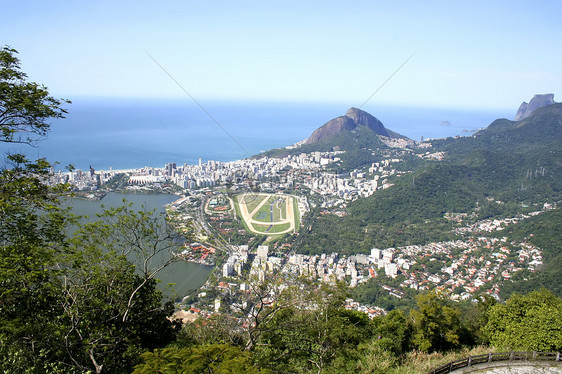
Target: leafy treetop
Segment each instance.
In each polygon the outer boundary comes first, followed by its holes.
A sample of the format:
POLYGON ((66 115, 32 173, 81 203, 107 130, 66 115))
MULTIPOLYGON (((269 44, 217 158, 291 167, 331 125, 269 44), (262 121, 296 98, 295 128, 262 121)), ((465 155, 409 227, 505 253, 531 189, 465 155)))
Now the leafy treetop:
POLYGON ((20 68, 20 61, 16 56, 18 51, 5 45, 0 50, 0 142, 32 144, 37 141, 39 137, 45 136, 50 128, 49 119, 63 118, 67 111, 60 106, 64 103, 71 103, 64 99, 57 99, 49 95, 47 87, 34 82, 27 82, 27 75, 20 68))

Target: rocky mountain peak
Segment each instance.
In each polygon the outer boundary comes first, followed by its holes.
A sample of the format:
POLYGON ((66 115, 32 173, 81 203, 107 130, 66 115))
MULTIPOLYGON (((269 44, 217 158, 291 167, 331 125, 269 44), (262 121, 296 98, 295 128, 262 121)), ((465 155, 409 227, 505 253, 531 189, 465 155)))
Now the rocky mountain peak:
POLYGON ((305 142, 310 144, 317 142, 322 139, 330 137, 338 134, 345 130, 353 130, 357 125, 350 117, 346 116, 341 116, 333 119, 324 124, 323 126, 314 131, 310 137, 305 142))
POLYGON ((345 116, 350 118, 358 125, 362 125, 368 127, 380 135, 386 136, 390 136, 387 130, 382 123, 377 118, 366 112, 360 109, 352 107, 346 112, 345 116))
POLYGON ((531 99, 529 103, 523 102, 520 106, 517 112, 515 117, 515 121, 519 121, 524 119, 528 117, 537 109, 549 105, 557 103, 553 100, 554 94, 537 94, 531 99))
POLYGON ((403 136, 385 128, 381 121, 370 114, 360 109, 352 107, 348 110, 344 116, 337 117, 329 121, 319 128, 315 130, 312 134, 304 143, 309 144, 315 143, 321 140, 329 138, 339 134, 345 131, 352 131, 358 126, 365 126, 377 134, 388 137, 400 138, 404 138, 403 136))

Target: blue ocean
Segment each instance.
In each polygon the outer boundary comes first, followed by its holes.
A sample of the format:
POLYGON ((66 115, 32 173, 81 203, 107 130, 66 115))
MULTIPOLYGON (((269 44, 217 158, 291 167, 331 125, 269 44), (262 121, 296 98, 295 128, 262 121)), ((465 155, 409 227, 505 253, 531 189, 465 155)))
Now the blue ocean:
MULTIPOLYGON (((196 164, 199 158, 206 160, 231 161, 251 156, 262 151, 293 144, 306 138, 316 129, 332 118, 343 115, 351 105, 347 104, 241 102, 199 101, 204 110, 188 98, 181 100, 115 99, 73 98, 73 103, 67 106, 68 114, 65 119, 53 121, 49 136, 33 147, 22 145, 1 145, 0 151, 19 152, 28 154, 30 158, 45 157, 50 161, 59 163, 58 168, 71 164, 80 169, 87 169, 90 165, 97 170, 136 168, 145 166, 162 167, 168 162, 196 164)), ((487 126, 496 118, 512 118, 514 114, 503 110, 488 110, 484 111, 388 106, 379 106, 372 104, 362 108, 381 120, 385 127, 414 139, 472 135, 475 130, 487 126)))

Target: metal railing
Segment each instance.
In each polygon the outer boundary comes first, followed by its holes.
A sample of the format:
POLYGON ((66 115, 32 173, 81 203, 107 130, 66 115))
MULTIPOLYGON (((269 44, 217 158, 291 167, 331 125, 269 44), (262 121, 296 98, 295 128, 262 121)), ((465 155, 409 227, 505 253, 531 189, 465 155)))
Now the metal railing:
POLYGON ((460 360, 452 361, 446 364, 431 370, 428 374, 440 374, 449 373, 455 370, 479 364, 490 363, 494 362, 507 361, 511 362, 516 361, 552 361, 561 363, 561 356, 560 352, 507 352, 491 353, 474 356, 469 356, 460 360))

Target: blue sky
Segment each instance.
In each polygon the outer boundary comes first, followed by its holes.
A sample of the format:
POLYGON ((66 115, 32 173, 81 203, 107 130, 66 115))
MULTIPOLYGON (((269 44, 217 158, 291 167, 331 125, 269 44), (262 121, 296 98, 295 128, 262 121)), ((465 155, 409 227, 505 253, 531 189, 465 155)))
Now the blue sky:
POLYGON ((92 1, 3 1, 1 6, 0 42, 19 50, 23 68, 32 80, 46 84, 53 94, 67 98, 87 96, 110 97, 182 98, 186 95, 174 83, 148 56, 147 51, 198 100, 251 100, 348 103, 350 107, 361 105, 411 54, 416 54, 371 100, 369 104, 472 108, 516 108, 523 100, 527 101, 536 93, 554 93, 556 101, 562 101, 562 50, 560 46, 562 1, 293 1, 92 1))

